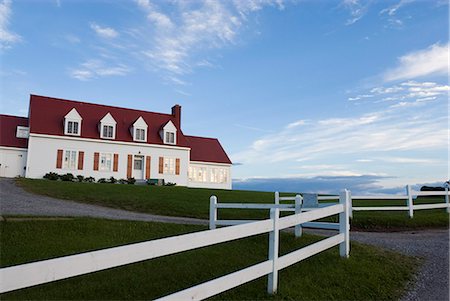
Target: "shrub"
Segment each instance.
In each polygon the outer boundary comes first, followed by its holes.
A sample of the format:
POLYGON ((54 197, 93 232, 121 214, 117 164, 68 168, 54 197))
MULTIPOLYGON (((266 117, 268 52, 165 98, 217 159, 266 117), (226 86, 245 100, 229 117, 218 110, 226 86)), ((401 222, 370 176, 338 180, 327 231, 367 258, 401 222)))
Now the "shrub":
POLYGON ((71 173, 66 173, 68 174, 61 175, 60 177, 62 181, 73 181, 74 177, 75 176, 71 173))
POLYGON ((91 183, 95 182, 95 178, 93 177, 88 177, 84 178, 84 181, 90 183, 91 183))
POLYGON ((107 180, 105 178, 101 178, 96 182, 99 183, 107 183, 107 180))
POLYGON ((76 177, 79 182, 83 182, 84 178, 85 177, 81 175, 77 175, 76 177))
POLYGON ((126 184, 129 182, 127 180, 122 178, 123 179, 119 179, 118 182, 120 184, 126 184))
POLYGON ((136 181, 134 177, 130 177, 132 178, 128 178, 127 181, 128 184, 135 184, 136 181))
POLYGON ((164 185, 167 186, 175 186, 176 184, 177 183, 168 182, 164 185))
POLYGON ((50 173, 47 173, 42 177, 49 180, 57 180, 59 179, 59 175, 57 173, 53 172, 48 172, 50 173))
POLYGON ((113 184, 117 183, 117 179, 113 178, 115 177, 110 177, 109 182, 109 183, 113 184))

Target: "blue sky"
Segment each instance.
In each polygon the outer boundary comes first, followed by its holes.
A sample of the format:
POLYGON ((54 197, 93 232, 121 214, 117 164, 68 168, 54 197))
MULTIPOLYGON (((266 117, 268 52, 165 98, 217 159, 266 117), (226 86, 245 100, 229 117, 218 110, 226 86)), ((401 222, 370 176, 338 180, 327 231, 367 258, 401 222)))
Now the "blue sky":
POLYGON ((386 1, 367 0, 317 1, 253 0, 199 1, 86 1, 65 0, 51 1, 17 1, 1 0, 0 5, 1 113, 27 116, 29 93, 169 113, 172 105, 182 104, 182 124, 184 133, 219 138, 235 165, 233 169, 234 187, 246 189, 335 192, 346 187, 362 193, 403 191, 405 184, 441 183, 449 179, 448 152, 448 84, 449 10, 447 1, 404 0, 386 1))

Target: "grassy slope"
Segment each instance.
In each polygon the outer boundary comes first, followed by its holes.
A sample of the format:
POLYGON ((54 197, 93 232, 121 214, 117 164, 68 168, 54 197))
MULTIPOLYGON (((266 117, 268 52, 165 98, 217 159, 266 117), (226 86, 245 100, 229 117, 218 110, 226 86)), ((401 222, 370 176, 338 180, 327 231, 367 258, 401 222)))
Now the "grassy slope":
MULTIPOLYGON (((44 299, 48 300, 67 299, 89 300, 98 299, 130 300, 153 299, 251 265, 267 259, 267 234, 254 237, 192 251, 60 281, 1 295, 1 300, 18 299, 44 299)), ((340 259, 336 247, 288 268, 280 272, 279 294, 273 297, 266 295, 266 277, 265 277, 219 295, 215 299, 329 300, 395 300, 399 298, 408 280, 412 278, 413 273, 418 265, 417 259, 359 244, 353 242, 350 259, 340 259)), ((89 250, 183 233, 201 230, 202 226, 190 226, 137 222, 115 221, 87 219, 72 219, 74 220, 26 221, 17 222, 7 221, 0 222, 2 252, 0 257, 1 265, 5 266, 89 250)), ((284 254, 303 245, 316 241, 319 237, 306 235, 300 239, 295 239, 292 234, 282 233, 280 254, 284 254)))
MULTIPOLYGON (((120 209, 163 215, 192 217, 208 219, 209 215, 209 197, 214 194, 218 196, 219 202, 230 202, 269 203, 273 202, 273 193, 248 191, 201 189, 181 187, 167 187, 82 183, 60 182, 43 180, 19 179, 18 183, 27 190, 34 193, 93 204, 97 204, 120 209)), ((399 230, 429 228, 448 228, 449 216, 443 208, 434 210, 427 210, 415 211, 413 219, 408 218, 406 211, 396 212, 354 212, 354 218, 352 222, 353 229, 374 230, 399 230)), ((268 212, 256 210, 223 210, 219 211, 219 219, 247 219, 268 218, 268 212)), ((356 201, 353 206, 389 205, 405 205, 400 201, 356 201)), ((442 202, 442 198, 421 198, 416 203, 442 202)))

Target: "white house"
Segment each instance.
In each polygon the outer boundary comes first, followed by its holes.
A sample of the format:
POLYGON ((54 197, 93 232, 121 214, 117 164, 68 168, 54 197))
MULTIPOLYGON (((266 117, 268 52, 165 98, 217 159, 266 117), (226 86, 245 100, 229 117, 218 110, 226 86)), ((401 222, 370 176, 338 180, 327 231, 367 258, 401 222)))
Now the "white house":
POLYGON ((113 177, 117 179, 133 177, 138 180, 151 179, 163 179, 181 186, 226 189, 231 189, 231 161, 217 139, 183 135, 181 127, 181 106, 174 105, 171 114, 157 113, 47 97, 35 95, 30 95, 29 118, 4 115, 0 115, 0 176, 5 177, 24 176, 30 178, 42 178, 47 172, 55 172, 61 174, 70 173, 87 177, 91 176, 97 179, 113 177))

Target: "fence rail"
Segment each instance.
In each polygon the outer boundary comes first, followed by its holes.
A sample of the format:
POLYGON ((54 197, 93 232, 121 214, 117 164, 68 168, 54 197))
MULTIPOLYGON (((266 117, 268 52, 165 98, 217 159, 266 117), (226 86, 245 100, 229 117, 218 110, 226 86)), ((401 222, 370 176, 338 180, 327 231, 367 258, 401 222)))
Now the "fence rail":
POLYGON ((445 208, 448 213, 450 213, 449 192, 448 186, 445 187, 445 191, 413 191, 410 185, 406 185, 406 195, 387 195, 375 196, 377 195, 369 196, 350 196, 351 203, 350 212, 350 217, 354 216, 353 215, 352 211, 408 211, 409 218, 413 218, 414 210, 436 209, 445 208), (402 200, 406 201, 406 206, 353 206, 353 200, 402 200), (414 204, 414 200, 419 196, 445 196, 445 203, 421 204, 414 204))
POLYGON ((160 300, 201 300, 268 274, 268 292, 272 294, 276 293, 278 282, 278 271, 304 259, 337 245, 339 245, 339 252, 341 257, 348 257, 350 249, 349 238, 349 194, 346 190, 341 196, 341 203, 323 208, 319 208, 306 212, 300 212, 280 219, 280 210, 285 206, 278 206, 270 209, 270 219, 210 230, 111 248, 9 267, 0 269, 0 293, 2 293, 63 279, 147 260, 168 255, 265 233, 269 233, 269 241, 268 260, 258 264, 181 291, 159 299, 160 300), (278 256, 279 244, 279 230, 305 223, 339 213, 339 234, 330 237, 280 257, 278 256))

